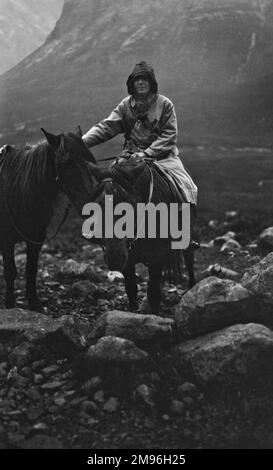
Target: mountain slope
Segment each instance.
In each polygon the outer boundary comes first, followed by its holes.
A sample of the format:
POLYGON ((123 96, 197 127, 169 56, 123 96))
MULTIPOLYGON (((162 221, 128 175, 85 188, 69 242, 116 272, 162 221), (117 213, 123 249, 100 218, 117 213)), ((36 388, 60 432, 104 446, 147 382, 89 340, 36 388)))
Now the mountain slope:
POLYGON ((0 67, 0 75, 13 66, 42 44, 46 37, 53 28, 57 19, 60 15, 64 0, 0 0, 0 54, 1 58, 0 67))
POLYGON ((80 122, 85 129, 104 116, 126 94, 125 81, 134 63, 144 58, 153 63, 162 94, 167 94, 175 103, 179 118, 183 125, 184 138, 195 141, 219 138, 240 141, 271 139, 269 131, 273 122, 271 107, 273 95, 269 86, 264 87, 272 73, 271 58, 273 50, 273 0, 154 0, 149 2, 140 0, 66 0, 61 18, 43 46, 0 79, 0 101, 1 107, 0 124, 1 134, 12 139, 32 138, 39 134, 38 130, 41 124, 57 131, 71 128, 80 122))

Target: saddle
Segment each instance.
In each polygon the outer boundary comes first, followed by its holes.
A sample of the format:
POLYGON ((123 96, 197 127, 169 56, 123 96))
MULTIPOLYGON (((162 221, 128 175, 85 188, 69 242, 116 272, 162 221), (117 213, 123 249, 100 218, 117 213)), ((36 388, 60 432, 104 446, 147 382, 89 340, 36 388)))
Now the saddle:
POLYGON ((182 192, 181 188, 178 187, 173 179, 160 167, 156 163, 152 158, 148 158, 140 159, 130 158, 131 155, 125 154, 123 152, 112 167, 112 173, 114 178, 123 186, 128 187, 128 183, 133 186, 136 181, 141 175, 148 166, 150 167, 150 173, 152 179, 152 171, 157 172, 163 180, 167 183, 171 193, 172 197, 172 202, 182 203, 187 202, 182 192))

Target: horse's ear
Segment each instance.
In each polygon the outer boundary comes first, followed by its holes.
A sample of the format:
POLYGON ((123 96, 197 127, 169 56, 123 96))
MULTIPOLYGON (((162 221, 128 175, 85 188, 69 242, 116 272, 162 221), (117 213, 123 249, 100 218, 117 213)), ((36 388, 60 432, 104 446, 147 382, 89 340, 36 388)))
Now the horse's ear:
POLYGON ((61 136, 57 135, 56 137, 54 134, 49 133, 42 128, 41 129, 45 136, 49 144, 50 145, 55 149, 56 149, 60 146, 61 142, 61 136))
POLYGON ((76 135, 82 138, 83 134, 82 130, 80 126, 81 125, 78 125, 76 131, 76 135))

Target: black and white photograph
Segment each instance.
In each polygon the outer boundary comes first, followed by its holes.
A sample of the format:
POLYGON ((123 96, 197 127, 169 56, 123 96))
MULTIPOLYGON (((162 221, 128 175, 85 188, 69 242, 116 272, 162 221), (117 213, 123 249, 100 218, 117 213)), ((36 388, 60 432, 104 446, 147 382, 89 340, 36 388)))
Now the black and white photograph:
POLYGON ((196 450, 273 449, 273 0, 0 0, 0 450, 81 450, 86 453, 73 464, 117 466, 124 465, 185 465, 192 463, 196 450))

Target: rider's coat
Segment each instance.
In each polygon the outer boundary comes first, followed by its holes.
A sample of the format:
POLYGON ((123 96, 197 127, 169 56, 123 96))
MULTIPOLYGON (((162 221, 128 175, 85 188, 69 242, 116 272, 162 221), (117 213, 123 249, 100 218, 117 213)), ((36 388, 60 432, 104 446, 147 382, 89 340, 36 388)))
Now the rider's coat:
POLYGON ((125 148, 135 151, 142 150, 148 156, 156 159, 155 163, 161 167, 175 182, 188 202, 197 204, 197 187, 190 176, 185 169, 179 157, 179 152, 177 146, 177 119, 173 103, 165 96, 156 93, 150 98, 149 105, 143 113, 137 112, 137 108, 135 100, 133 96, 127 96, 111 113, 108 117, 90 129, 82 138, 89 147, 97 145, 108 140, 121 133, 125 134, 125 148))

